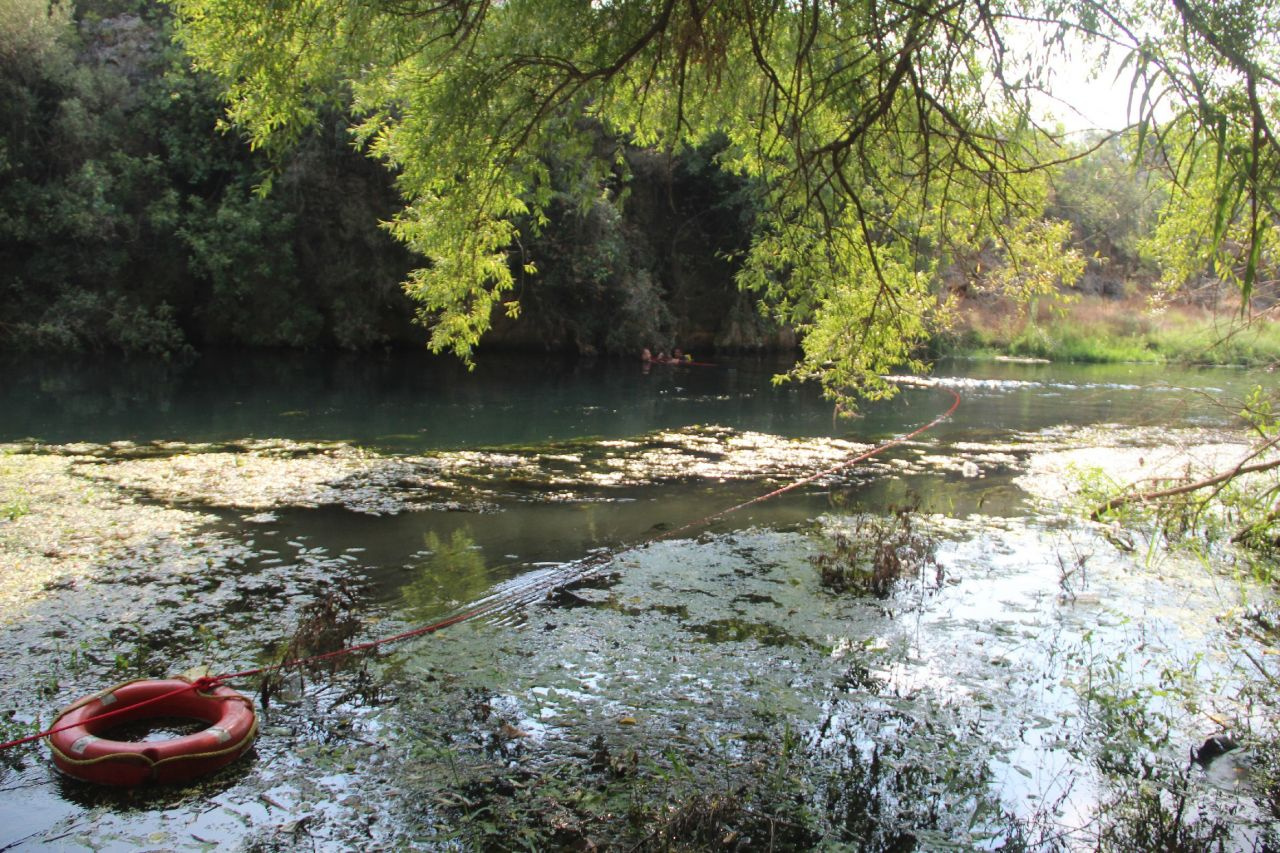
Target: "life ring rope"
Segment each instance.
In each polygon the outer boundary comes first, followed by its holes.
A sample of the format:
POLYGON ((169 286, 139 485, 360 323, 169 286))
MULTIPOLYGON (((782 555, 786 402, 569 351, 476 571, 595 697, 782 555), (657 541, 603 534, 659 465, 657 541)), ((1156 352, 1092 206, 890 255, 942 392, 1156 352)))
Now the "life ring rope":
MULTIPOLYGON (((209 701, 231 702, 236 701, 243 703, 253 716, 253 724, 249 731, 236 742, 225 748, 219 750, 185 754, 155 759, 143 753, 114 753, 87 759, 76 759, 58 748, 51 739, 49 746, 51 750, 67 763, 75 765, 88 765, 121 758, 128 755, 148 763, 153 766, 180 760, 218 757, 243 748, 245 742, 257 736, 258 724, 252 701, 241 694, 220 695, 204 688, 220 684, 222 679, 210 677, 206 678, 188 679, 179 676, 175 679, 189 681, 188 685, 128 705, 124 707, 93 715, 92 719, 96 723, 153 704, 157 705, 191 690, 209 701)), ((57 726, 56 722, 76 710, 132 685, 147 682, 153 679, 132 679, 83 697, 60 710, 55 718, 55 726, 48 731, 49 735, 60 733, 83 725, 83 721, 57 726)))

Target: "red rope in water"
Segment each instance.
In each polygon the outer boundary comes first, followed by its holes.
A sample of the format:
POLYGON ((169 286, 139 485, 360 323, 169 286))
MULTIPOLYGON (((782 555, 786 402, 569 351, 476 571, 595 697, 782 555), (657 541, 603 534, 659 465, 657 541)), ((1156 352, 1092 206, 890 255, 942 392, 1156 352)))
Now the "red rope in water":
MULTIPOLYGON (((189 690, 208 690, 231 680, 310 665, 436 632, 487 614, 509 603, 503 596, 495 596, 482 604, 408 631, 324 653, 258 668, 232 673, 197 678, 189 685, 131 706, 96 715, 94 720, 104 720, 149 704, 158 703, 189 690)), ((670 530, 664 531, 620 552, 605 552, 578 563, 579 569, 588 569, 610 562, 619 554, 702 527, 750 506, 766 501, 834 474, 915 437, 940 424, 952 415, 960 405, 962 399, 954 390, 942 388, 953 397, 952 406, 932 420, 910 432, 892 439, 839 463, 764 494, 670 530)), ((79 724, 68 724, 0 744, 0 751, 42 739, 79 724)), ((580 571, 575 577, 580 579, 585 573, 580 571)))
POLYGON ((834 474, 842 470, 872 457, 892 447, 910 440, 941 423, 952 415, 960 405, 961 399, 958 393, 950 389, 942 388, 954 398, 952 404, 946 411, 929 422, 908 433, 890 440, 828 468, 788 484, 768 493, 751 499, 675 529, 666 531, 654 537, 649 541, 657 541, 711 523, 740 510, 776 497, 834 474))

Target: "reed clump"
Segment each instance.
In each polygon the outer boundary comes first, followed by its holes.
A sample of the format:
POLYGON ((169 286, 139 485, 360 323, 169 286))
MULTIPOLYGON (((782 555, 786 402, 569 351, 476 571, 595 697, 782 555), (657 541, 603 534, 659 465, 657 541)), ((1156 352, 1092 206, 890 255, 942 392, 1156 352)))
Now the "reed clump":
POLYGON ((832 538, 831 549, 813 558, 822 587, 837 593, 868 594, 885 599, 901 578, 920 576, 930 567, 937 568, 935 540, 918 529, 919 505, 914 503, 905 506, 893 507, 887 516, 865 515, 857 517, 850 527, 837 531, 832 538))

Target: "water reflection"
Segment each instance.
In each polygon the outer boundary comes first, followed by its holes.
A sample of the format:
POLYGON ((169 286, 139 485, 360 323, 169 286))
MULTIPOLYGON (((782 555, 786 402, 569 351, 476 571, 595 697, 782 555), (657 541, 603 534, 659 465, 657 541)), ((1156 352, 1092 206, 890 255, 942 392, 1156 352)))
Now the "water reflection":
MULTIPOLYGON (((858 420, 838 421, 813 386, 773 386, 768 379, 788 366, 786 360, 726 358, 712 368, 668 367, 645 374, 639 364, 623 361, 589 361, 486 355, 472 374, 454 360, 415 351, 394 351, 383 355, 211 352, 186 365, 106 358, 8 361, 5 366, 6 383, 0 389, 0 441, 34 438, 47 442, 136 440, 220 441, 253 438, 350 441, 385 450, 402 451, 543 442, 584 436, 627 437, 658 429, 712 423, 781 436, 827 436, 875 441, 927 421, 939 411, 935 392, 911 389, 892 401, 867 407, 858 420)), ((967 401, 955 418, 936 433, 940 437, 1004 438, 1012 431, 1033 431, 1065 422, 1157 424, 1174 420, 1221 424, 1231 415, 1181 388, 1219 390, 1237 398, 1255 381, 1244 371, 1128 365, 1084 366, 943 362, 934 374, 958 388, 967 401)))
POLYGON ((405 568, 411 578, 399 588, 405 617, 418 622, 425 622, 438 616, 444 608, 457 606, 481 598, 495 582, 494 574, 489 571, 481 547, 476 544, 468 528, 457 528, 446 540, 434 531, 428 531, 423 538, 423 548, 405 568))

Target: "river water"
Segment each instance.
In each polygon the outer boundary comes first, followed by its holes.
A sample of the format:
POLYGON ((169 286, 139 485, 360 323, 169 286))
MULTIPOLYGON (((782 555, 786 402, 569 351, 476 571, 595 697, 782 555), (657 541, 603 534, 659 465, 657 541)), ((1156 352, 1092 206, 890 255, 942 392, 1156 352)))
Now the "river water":
MULTIPOLYGON (((472 373, 449 361, 398 353, 379 356, 220 355, 183 367, 133 363, 11 365, 0 393, 0 439, 14 465, 65 459, 67 482, 91 483, 92 500, 190 516, 75 564, 57 562, 65 546, 42 548, 50 581, 8 614, 2 711, 30 727, 76 696, 133 675, 158 675, 202 662, 223 673, 279 659, 316 601, 340 602, 353 639, 371 639, 424 623, 492 594, 539 599, 593 554, 591 575, 532 604, 381 651, 378 657, 277 687, 255 754, 199 787, 111 794, 59 777, 35 749, 0 767, 0 850, 54 845, 86 849, 324 848, 494 846, 660 843, 706 831, 723 847, 760 848, 765 828, 791 827, 790 846, 845 845, 874 849, 1120 848, 1152 837, 1169 802, 1186 801, 1184 837, 1246 850, 1276 838, 1241 750, 1204 768, 1187 762, 1188 750, 1222 728, 1261 741, 1275 728, 1272 711, 1250 705, 1249 655, 1266 661, 1271 590, 1219 546, 1171 555, 1154 539, 1089 523, 1061 497, 1069 481, 1238 451, 1238 400, 1269 376, 1241 371, 955 362, 937 365, 932 382, 840 420, 812 387, 770 382, 785 364, 743 358, 700 367, 486 357, 472 373), (868 548, 867 535, 916 555, 882 587, 836 591, 820 570, 839 562, 841 540, 868 548), (911 442, 801 489, 696 527, 683 527, 915 428, 951 405, 949 388, 963 397, 955 416, 911 442)), ((35 488, 8 498, 14 530, 42 512, 35 488)))

